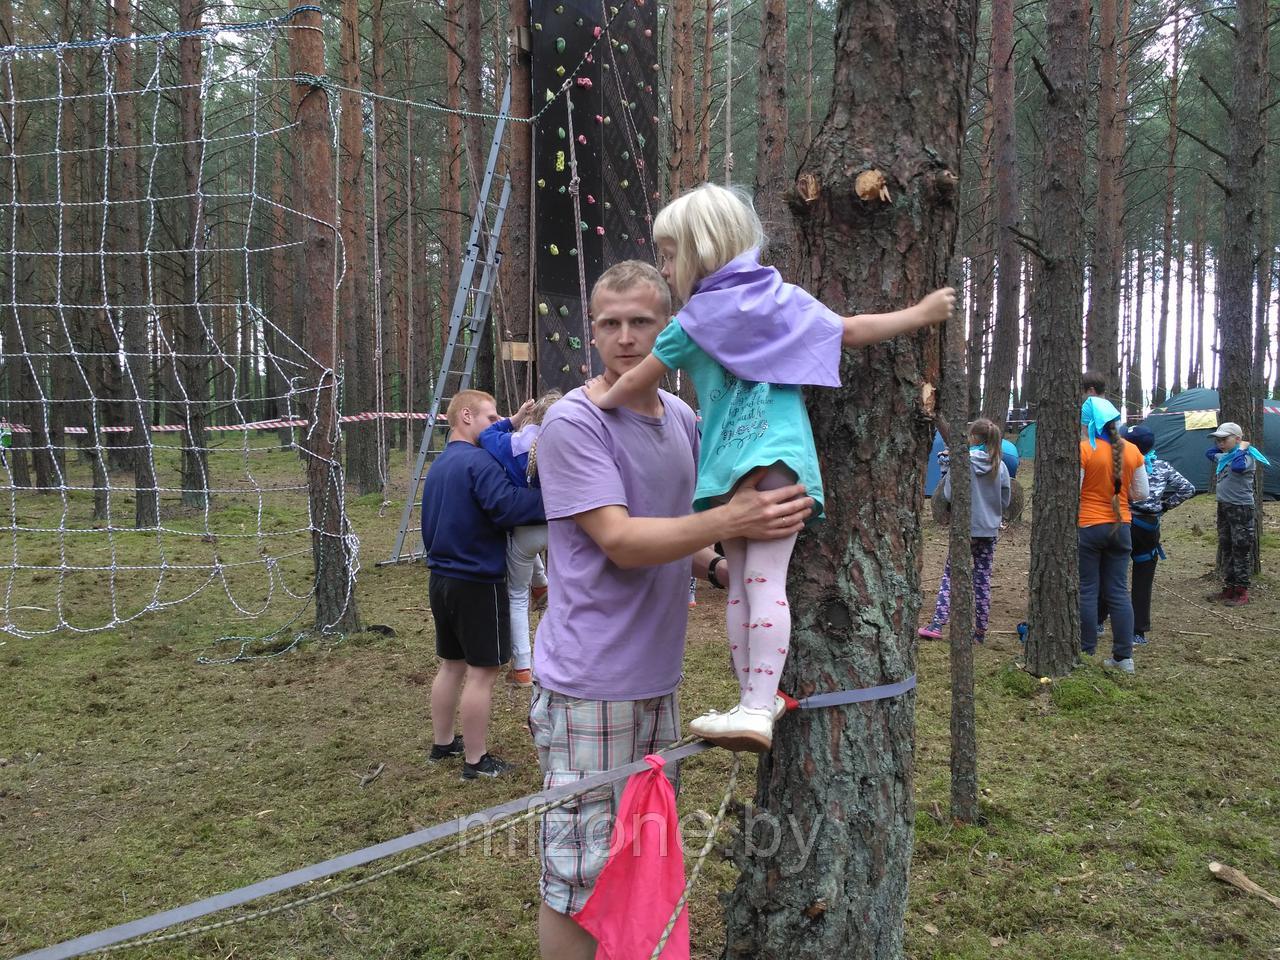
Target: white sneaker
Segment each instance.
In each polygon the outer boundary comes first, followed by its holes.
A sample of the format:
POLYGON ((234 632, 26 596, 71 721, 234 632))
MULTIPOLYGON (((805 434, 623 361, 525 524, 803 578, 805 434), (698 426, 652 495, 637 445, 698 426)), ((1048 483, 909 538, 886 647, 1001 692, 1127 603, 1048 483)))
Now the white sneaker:
POLYGON ((785 700, 781 696, 776 695, 774 700, 773 719, 775 723, 785 715, 787 711, 787 705, 785 700))
POLYGON ((1135 673, 1135 666, 1132 658, 1123 659, 1118 661, 1112 658, 1107 658, 1102 662, 1105 667, 1117 669, 1130 674, 1135 673))
POLYGON ((774 712, 766 710, 754 710, 743 707, 739 704, 724 714, 715 713, 701 716, 690 723, 690 732, 712 743, 735 751, 744 750, 760 753, 771 749, 774 712))

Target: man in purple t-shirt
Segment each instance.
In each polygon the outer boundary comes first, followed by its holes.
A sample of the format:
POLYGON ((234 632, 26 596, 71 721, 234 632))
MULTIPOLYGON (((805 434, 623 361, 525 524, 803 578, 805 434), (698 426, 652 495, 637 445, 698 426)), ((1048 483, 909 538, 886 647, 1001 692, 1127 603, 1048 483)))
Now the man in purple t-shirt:
MULTIPOLYGON (((668 287, 653 265, 628 260, 603 273, 591 292, 593 340, 606 370, 599 384, 571 391, 550 409, 538 441, 537 460, 548 527, 551 601, 537 631, 530 722, 547 789, 637 760, 680 738, 676 693, 683 666, 689 572, 722 586, 730 572, 708 545, 725 538, 776 539, 798 532, 814 503, 798 485, 760 492, 749 477, 726 504, 690 516, 699 446, 694 414, 680 398, 657 389, 634 405, 601 411, 583 390, 605 388, 646 357, 672 312, 668 287)), ((584 906, 605 863, 622 782, 546 815, 543 820, 540 937, 543 958, 591 960, 596 941, 570 918, 584 906)))

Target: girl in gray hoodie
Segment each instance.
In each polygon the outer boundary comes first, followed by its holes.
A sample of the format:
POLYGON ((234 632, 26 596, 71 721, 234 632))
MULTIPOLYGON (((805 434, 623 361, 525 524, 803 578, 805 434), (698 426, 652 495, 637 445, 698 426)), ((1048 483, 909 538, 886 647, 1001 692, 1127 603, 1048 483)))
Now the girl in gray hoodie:
MULTIPOLYGON (((975 642, 983 643, 987 629, 990 605, 990 585, 995 546, 1004 509, 1009 505, 1011 494, 1011 480, 1001 457, 1001 432, 991 420, 979 419, 969 426, 971 480, 971 546, 975 608, 975 642)), ((923 638, 940 639, 950 613, 950 579, 951 559, 949 555, 937 597, 933 618, 928 625, 920 628, 918 634, 923 638)), ((939 464, 944 472, 942 485, 934 492, 949 501, 951 497, 951 477, 948 458, 944 450, 939 456, 939 464)))

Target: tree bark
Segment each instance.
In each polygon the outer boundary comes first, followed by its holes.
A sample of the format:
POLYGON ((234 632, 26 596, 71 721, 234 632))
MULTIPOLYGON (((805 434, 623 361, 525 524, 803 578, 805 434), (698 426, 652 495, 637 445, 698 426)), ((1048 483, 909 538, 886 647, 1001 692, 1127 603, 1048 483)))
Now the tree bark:
POLYGON ((1220 281, 1216 285, 1217 324, 1222 339, 1220 398, 1220 418, 1238 423, 1248 439, 1260 442, 1253 385, 1253 280, 1259 227, 1258 212, 1260 162, 1264 146, 1261 119, 1265 45, 1266 0, 1238 0, 1232 55, 1233 86, 1229 119, 1223 242, 1217 272, 1220 281))
POLYGON ((1079 500, 1079 426, 1084 190, 1085 99, 1088 68, 1088 0, 1047 0, 1047 96, 1041 204, 1043 223, 1053 226, 1042 232, 1039 245, 1044 255, 1043 276, 1038 280, 1033 311, 1033 377, 1037 408, 1036 485, 1032 520, 1026 669, 1036 676, 1067 676, 1076 660, 1080 633, 1079 590, 1076 523, 1079 500))
MULTIPOLYGON (((825 304, 874 312, 908 305, 946 279, 959 218, 954 173, 959 170, 976 16, 973 0, 904 3, 893 0, 842 0, 838 8, 832 105, 804 168, 822 185, 818 196, 799 215, 800 280, 825 304), (868 168, 883 171, 893 202, 859 199, 853 181, 868 168), (870 61, 858 53, 871 45, 883 53, 870 61)), ((938 339, 931 331, 846 354, 842 362, 843 388, 812 393, 808 406, 824 473, 828 520, 799 541, 789 583, 795 633, 782 687, 799 695, 897 681, 912 674, 921 554, 922 477, 934 423, 924 387, 938 377, 938 339), (884 473, 890 457, 901 468, 884 473)), ((727 958, 890 960, 901 956, 913 825, 912 776, 914 694, 855 707, 804 712, 781 723, 771 752, 760 758, 756 804, 815 841, 814 856, 802 858, 793 829, 782 830, 774 856, 747 853, 726 917, 727 958)))
POLYGON ((977 417, 981 409, 983 359, 990 332, 994 289, 995 253, 995 228, 992 218, 995 199, 992 177, 995 160, 993 81, 992 69, 994 45, 988 43, 987 87, 981 132, 980 175, 977 187, 980 193, 976 216, 977 226, 972 236, 973 249, 970 256, 972 270, 971 281, 973 306, 967 346, 966 379, 969 393, 966 419, 977 417))
POLYGON ((1135 284, 1135 307, 1131 331, 1129 368, 1126 382, 1125 397, 1126 413, 1131 416, 1141 416, 1144 409, 1144 393, 1141 362, 1144 346, 1142 324, 1146 278, 1145 247, 1140 244, 1137 249, 1137 262, 1135 284))
MULTIPOLYGON (((311 427, 304 433, 315 571, 316 630, 346 633, 359 628, 352 564, 352 540, 342 507, 344 485, 337 443, 339 437, 333 342, 334 280, 337 251, 332 223, 335 208, 333 158, 328 96, 324 86, 289 85, 296 124, 293 195, 300 204, 299 235, 296 269, 300 282, 299 325, 313 363, 307 395, 311 427)), ((289 32, 292 74, 325 75, 324 47, 321 14, 303 9, 294 18, 295 29, 289 32)))
MULTIPOLYGON (((145 267, 142 256, 118 259, 120 292, 124 309, 119 311, 120 345, 124 355, 124 372, 132 398, 126 412, 133 429, 131 435, 135 493, 135 526, 139 528, 156 526, 159 518, 158 494, 150 430, 150 382, 147 340, 148 311, 141 309, 146 300, 143 285, 145 267)), ((142 249, 139 206, 138 129, 133 90, 134 47, 126 43, 112 47, 115 65, 117 143, 120 148, 118 164, 113 167, 117 177, 116 192, 121 202, 118 208, 116 234, 120 250, 137 251, 142 249)), ((130 0, 113 0, 113 34, 119 38, 133 34, 130 0)))
POLYGON ((1176 158, 1179 136, 1177 126, 1180 59, 1180 13, 1178 9, 1179 0, 1172 0, 1174 7, 1174 23, 1171 68, 1169 83, 1167 111, 1168 120, 1167 153, 1161 270, 1161 295, 1159 313, 1159 326, 1155 347, 1152 404, 1162 404, 1168 395, 1167 355, 1170 277, 1172 265, 1176 158))
MULTIPOLYGON (((374 345, 373 316, 369 285, 365 156, 363 98, 359 93, 343 92, 341 99, 340 130, 340 200, 345 269, 339 291, 339 321, 344 354, 342 392, 344 412, 352 414, 374 409, 374 345)), ((350 422, 344 431, 348 477, 361 496, 382 489, 385 466, 381 461, 376 422, 350 422)), ((361 51, 358 0, 342 0, 340 26, 340 55, 343 83, 348 91, 361 89, 361 51)))
MULTIPOLYGON (((482 77, 484 64, 481 43, 483 32, 483 12, 480 0, 461 0, 461 26, 464 38, 462 72, 462 84, 467 110, 473 114, 492 111, 497 105, 485 103, 482 77)), ((466 194, 468 201, 459 220, 460 230, 466 230, 475 207, 484 175, 487 152, 484 141, 484 124, 477 116, 468 116, 465 121, 466 162, 461 178, 462 183, 469 185, 466 194)), ((476 354, 472 383, 474 388, 498 395, 494 344, 496 337, 497 323, 486 323, 476 354)), ((459 240, 459 262, 466 253, 459 240)), ((456 203, 462 198, 460 193, 452 202, 456 203)))
POLYGON ((1018 181, 1014 101, 1015 91, 1015 65, 1013 45, 1013 0, 992 0, 992 97, 994 117, 996 196, 996 254, 997 262, 995 322, 991 342, 991 356, 984 384, 983 415, 1000 425, 1004 424, 1008 415, 1011 387, 1017 359, 1020 306, 1020 253, 1014 232, 1018 221, 1018 181))
MULTIPOLYGON (((203 509, 209 505, 206 427, 209 401, 209 335, 198 303, 200 298, 199 280, 205 229, 203 204, 199 195, 203 161, 201 79, 202 41, 199 37, 179 40, 179 73, 182 86, 178 93, 185 191, 188 197, 185 214, 185 241, 181 265, 182 301, 175 338, 179 356, 175 361, 181 409, 179 415, 186 428, 182 436, 182 503, 187 507, 203 509)), ((179 23, 183 30, 200 29, 203 12, 202 0, 179 0, 179 23)))
POLYGON ((971 532, 971 475, 968 437, 965 428, 968 410, 968 373, 963 322, 957 317, 947 322, 944 334, 945 341, 942 401, 947 420, 954 425, 950 441, 951 519, 949 542, 951 601, 949 632, 951 695, 950 735, 950 813, 954 821, 974 824, 979 818, 977 746, 974 679, 974 639, 975 621, 971 532))
POLYGON ((1124 149, 1122 105, 1118 98, 1118 17, 1116 0, 1099 0, 1099 68, 1097 148, 1098 152, 1095 233, 1090 271, 1089 308, 1086 320, 1086 361, 1089 368, 1104 374, 1109 390, 1118 391, 1120 383, 1117 353, 1119 298, 1118 278, 1115 267, 1116 249, 1124 241, 1119 229, 1122 206, 1119 190, 1124 149))
POLYGON ((701 68, 701 94, 698 111, 698 150, 697 183, 706 182, 709 178, 711 139, 711 119, 713 99, 713 69, 714 25, 716 0, 706 0, 703 23, 703 42, 701 68))
POLYGON ((769 240, 767 259, 787 277, 793 274, 792 264, 795 254, 792 231, 783 228, 788 216, 784 195, 787 184, 786 148, 788 125, 787 90, 787 0, 761 0, 761 30, 762 44, 759 59, 757 141, 755 175, 755 203, 769 240))
POLYGON ((671 197, 677 196, 694 183, 693 165, 697 156, 694 119, 693 40, 692 0, 672 0, 667 11, 670 22, 672 49, 671 77, 672 145, 669 168, 671 197))
MULTIPOLYGON (((377 154, 374 166, 375 206, 377 233, 374 239, 379 260, 374 273, 381 317, 380 381, 382 398, 378 406, 381 411, 393 406, 397 369, 397 333, 400 323, 397 275, 393 264, 399 251, 394 250, 393 236, 395 227, 393 212, 403 210, 403 204, 399 191, 400 182, 395 175, 395 130, 400 127, 399 113, 395 105, 386 100, 388 64, 384 0, 373 0, 371 7, 371 66, 372 74, 374 131, 377 154)), ((379 421, 378 428, 384 451, 394 444, 404 421, 379 421)))
POLYGON ((1195 222, 1192 241, 1192 352, 1188 377, 1188 388, 1203 386, 1204 315, 1206 271, 1204 233, 1204 221, 1205 215, 1203 191, 1197 191, 1195 222))
MULTIPOLYGON (((461 271, 463 251, 463 225, 460 211, 463 156, 461 119, 455 111, 461 108, 460 90, 463 66, 458 51, 459 22, 462 0, 447 0, 445 73, 447 85, 446 104, 450 111, 446 119, 446 134, 441 161, 440 194, 441 225, 440 232, 441 262, 439 305, 441 348, 448 329, 449 317, 461 271)), ((434 335, 431 339, 431 355, 438 355, 434 335)), ((425 391, 422 402, 426 402, 425 391)))
POLYGON ((1176 277, 1176 285, 1174 297, 1174 321, 1173 358, 1170 395, 1177 395, 1182 389, 1183 349, 1182 351, 1185 277, 1185 241, 1182 235, 1185 224, 1185 218, 1180 218, 1177 227, 1178 235, 1175 240, 1176 277))
MULTIPOLYGON (((531 199, 532 153, 532 123, 508 123, 507 128, 507 152, 512 191, 506 215, 513 228, 507 232, 506 253, 502 262, 503 298, 506 326, 505 337, 513 341, 530 343, 530 359, 537 354, 532 342, 535 331, 532 263, 536 232, 536 221, 531 199)), ((521 48, 518 41, 521 26, 527 30, 529 23, 529 0, 511 0, 509 8, 513 39, 510 46, 511 114, 517 117, 531 116, 531 60, 529 52, 521 48)), ((527 393, 537 381, 531 360, 525 363, 523 375, 518 386, 521 394, 527 393)))

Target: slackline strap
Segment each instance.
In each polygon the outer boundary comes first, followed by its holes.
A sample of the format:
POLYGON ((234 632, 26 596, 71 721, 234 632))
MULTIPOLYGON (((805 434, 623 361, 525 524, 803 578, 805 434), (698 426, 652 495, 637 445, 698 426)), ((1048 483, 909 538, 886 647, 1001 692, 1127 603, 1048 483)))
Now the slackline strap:
MULTIPOLYGON (((454 836, 466 830, 527 812, 530 808, 564 799, 577 793, 605 786, 651 768, 644 759, 547 790, 531 796, 523 797, 388 841, 176 908, 102 930, 49 947, 19 955, 13 960, 60 960, 95 952, 105 947, 190 921, 381 859, 454 836)), ((669 763, 712 749, 712 745, 701 740, 659 754, 669 763)))

